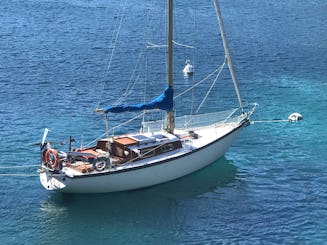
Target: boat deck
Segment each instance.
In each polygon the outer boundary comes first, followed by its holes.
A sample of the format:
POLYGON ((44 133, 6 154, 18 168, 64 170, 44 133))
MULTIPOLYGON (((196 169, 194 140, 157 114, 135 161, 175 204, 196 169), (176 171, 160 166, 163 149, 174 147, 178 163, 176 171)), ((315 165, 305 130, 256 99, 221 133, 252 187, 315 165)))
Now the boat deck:
POLYGON ((225 123, 227 124, 214 125, 203 128, 195 129, 187 131, 183 130, 175 130, 175 136, 161 131, 153 134, 145 133, 141 133, 137 134, 120 136, 113 140, 122 150, 121 152, 115 151, 122 155, 118 156, 115 154, 110 154, 102 149, 95 149, 95 152, 99 153, 99 156, 104 156, 109 160, 110 164, 100 171, 95 168, 91 161, 87 159, 76 161, 72 163, 65 163, 62 170, 67 176, 77 176, 104 173, 108 173, 143 166, 183 155, 209 144, 226 135, 237 127, 240 123, 225 123))

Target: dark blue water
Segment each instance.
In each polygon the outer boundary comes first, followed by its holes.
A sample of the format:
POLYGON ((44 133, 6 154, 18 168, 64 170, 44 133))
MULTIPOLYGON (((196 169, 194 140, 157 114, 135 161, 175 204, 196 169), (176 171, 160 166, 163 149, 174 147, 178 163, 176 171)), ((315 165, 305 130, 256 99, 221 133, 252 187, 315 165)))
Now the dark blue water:
MULTIPOLYGON (((164 44, 165 20, 161 15, 164 3, 145 1, 152 14, 148 16, 138 1, 127 3, 123 23, 113 60, 107 72, 114 34, 124 7, 124 1, 87 0, 59 1, 23 0, 3 0, 0 5, 0 187, 0 241, 4 244, 235 244, 323 244, 327 242, 327 128, 327 70, 327 2, 320 0, 258 1, 221 1, 221 7, 243 99, 247 102, 258 102, 260 106, 252 119, 259 120, 286 119, 291 112, 299 111, 305 120, 298 123, 256 123, 245 129, 227 154, 204 170, 176 181, 143 190, 103 195, 65 195, 46 192, 35 175, 39 160, 38 149, 28 144, 40 141, 44 127, 50 128, 49 139, 61 141, 73 134, 79 142, 87 142, 105 131, 103 118, 92 113, 104 83, 103 101, 110 104, 117 100, 126 87, 142 46, 137 43, 146 37, 156 44, 164 44), (151 34, 140 25, 145 21, 155 33, 151 34), (3 176, 19 173, 25 176, 3 176)), ((212 3, 199 1, 193 5, 189 1, 179 0, 176 4, 176 41, 188 45, 201 41, 195 49, 177 48, 175 60, 176 86, 182 90, 191 85, 193 79, 186 79, 180 74, 186 57, 191 58, 196 68, 195 80, 199 80, 222 63, 222 48, 216 30, 217 26, 212 3), (204 19, 195 21, 194 16, 204 19)), ((148 63, 155 67, 147 72, 149 98, 155 96, 164 84, 165 62, 149 57, 148 63)), ((210 111, 228 98, 227 93, 233 87, 223 79, 214 89, 217 94, 206 103, 202 111, 210 111)), ((188 96, 176 104, 183 108, 191 100, 188 96)), ((127 115, 122 115, 116 121, 110 120, 111 125, 126 120, 127 115)), ((151 51, 158 58, 165 56, 164 51, 151 51)), ((137 129, 137 123, 127 127, 137 129)), ((143 97, 136 93, 137 100, 143 97)))

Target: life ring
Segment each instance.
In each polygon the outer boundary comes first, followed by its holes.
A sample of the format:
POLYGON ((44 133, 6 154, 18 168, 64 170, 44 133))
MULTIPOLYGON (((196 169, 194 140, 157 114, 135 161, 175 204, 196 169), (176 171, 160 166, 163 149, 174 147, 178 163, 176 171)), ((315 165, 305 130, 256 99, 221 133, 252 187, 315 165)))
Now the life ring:
POLYGON ((43 161, 49 164, 52 169, 56 169, 59 165, 59 161, 60 159, 58 153, 58 151, 54 149, 50 148, 48 148, 45 152, 44 154, 43 161))

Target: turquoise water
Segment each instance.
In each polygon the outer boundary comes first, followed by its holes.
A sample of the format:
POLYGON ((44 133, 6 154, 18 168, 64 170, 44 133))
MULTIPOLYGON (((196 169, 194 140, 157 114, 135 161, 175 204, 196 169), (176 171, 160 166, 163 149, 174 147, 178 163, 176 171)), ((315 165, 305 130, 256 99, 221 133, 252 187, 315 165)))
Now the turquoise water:
MULTIPOLYGON (((106 85, 103 95, 108 103, 114 102, 126 87, 131 73, 118 67, 134 67, 141 47, 136 45, 147 32, 138 24, 152 17, 147 16, 138 2, 134 0, 127 4, 123 23, 126 28, 120 34, 115 56, 123 58, 113 60, 108 74, 107 69, 114 29, 125 2, 98 0, 83 0, 65 1, 15 0, 1 2, 0 9, 0 167, 0 241, 4 244, 249 244, 324 244, 327 240, 327 180, 326 161, 327 131, 325 125, 327 121, 327 48, 326 21, 327 3, 319 0, 295 1, 221 1, 221 7, 243 99, 247 102, 256 102, 260 105, 252 120, 286 119, 292 112, 299 111, 305 120, 297 123, 255 123, 244 130, 225 157, 193 175, 165 184, 141 190, 103 195, 65 195, 44 191, 37 176, 3 176, 7 173, 31 175, 36 174, 39 158, 38 149, 28 145, 40 140, 45 127, 50 128, 49 139, 58 141, 65 140, 72 134, 79 141, 87 142, 104 131, 103 118, 92 113, 104 81, 106 85)), ((189 1, 179 0, 176 4, 176 42, 190 45, 201 38, 188 30, 189 25, 181 24, 179 20, 188 20, 195 26, 194 16, 205 18, 196 22, 196 33, 204 30, 204 41, 194 50, 178 48, 175 60, 176 84, 183 89, 191 85, 193 79, 186 79, 177 70, 182 70, 186 55, 193 60, 196 68, 195 81, 201 78, 220 64, 222 51, 216 34, 209 38, 216 28, 215 18, 211 2, 196 2, 196 13, 189 1)), ((149 59, 157 72, 148 71, 149 80, 158 82, 149 87, 149 97, 158 94, 158 87, 164 84, 162 63, 149 59)), ((203 110, 209 111, 227 98, 227 92, 233 88, 224 80, 214 88, 218 95, 210 99, 203 110)), ((159 28, 165 19, 149 23, 159 31, 149 39, 163 45, 164 28, 159 28)), ((155 4, 145 1, 156 17, 162 13, 162 1, 155 4)), ((177 105, 187 104, 190 98, 186 98, 177 105)), ((117 121, 125 121, 127 116, 123 114, 117 121)), ((165 55, 163 51, 155 56, 165 55)))

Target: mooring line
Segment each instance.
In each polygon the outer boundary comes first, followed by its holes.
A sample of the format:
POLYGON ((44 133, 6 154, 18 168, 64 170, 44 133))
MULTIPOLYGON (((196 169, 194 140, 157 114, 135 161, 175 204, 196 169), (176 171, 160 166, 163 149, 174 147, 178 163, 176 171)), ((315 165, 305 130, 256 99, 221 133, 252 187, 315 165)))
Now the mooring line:
POLYGON ((290 122, 290 120, 287 120, 283 119, 285 120, 279 119, 277 120, 265 120, 251 121, 252 125, 254 123, 270 123, 273 122, 271 123, 278 122, 290 122))
POLYGON ((288 119, 279 119, 269 120, 265 120, 251 121, 251 124, 258 123, 267 123, 284 122, 297 122, 303 120, 303 116, 299 113, 297 112, 295 112, 289 115, 288 119))
POLYGON ((37 167, 41 165, 39 164, 37 165, 28 165, 14 166, 0 166, 0 169, 4 169, 17 168, 22 168, 37 167))
POLYGON ((0 174, 0 176, 4 176, 19 177, 35 177, 40 175, 38 174, 0 174))

